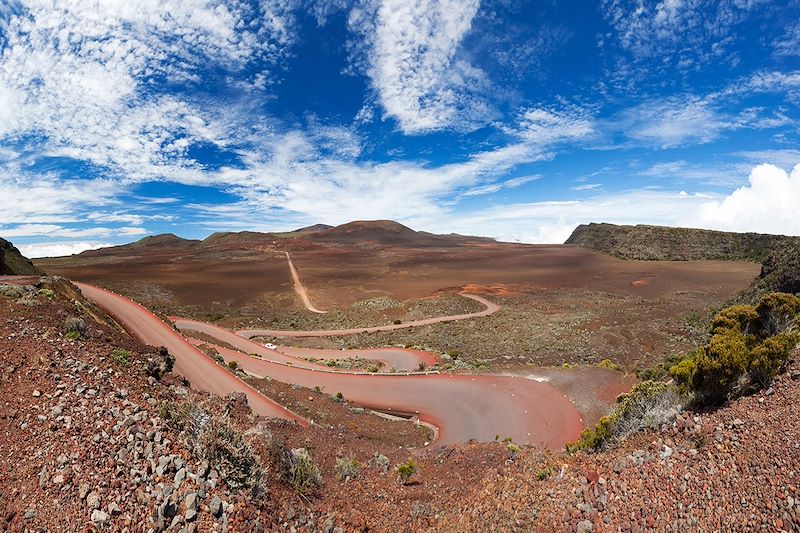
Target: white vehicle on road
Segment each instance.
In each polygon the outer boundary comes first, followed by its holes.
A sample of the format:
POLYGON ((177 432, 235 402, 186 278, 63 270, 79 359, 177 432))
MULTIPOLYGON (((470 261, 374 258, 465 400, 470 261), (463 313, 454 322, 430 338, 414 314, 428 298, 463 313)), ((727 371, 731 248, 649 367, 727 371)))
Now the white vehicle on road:
POLYGON ((276 350, 277 348, 277 346, 275 344, 271 343, 267 343, 263 345, 265 346, 264 347, 271 350, 276 350))

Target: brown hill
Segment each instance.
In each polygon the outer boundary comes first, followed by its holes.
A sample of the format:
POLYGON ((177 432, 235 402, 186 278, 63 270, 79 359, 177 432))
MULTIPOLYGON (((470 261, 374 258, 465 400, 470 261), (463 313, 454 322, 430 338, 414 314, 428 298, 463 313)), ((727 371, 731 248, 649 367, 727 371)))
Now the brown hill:
POLYGON ((19 250, 10 242, 4 239, 0 238, 0 275, 38 275, 42 272, 37 269, 29 259, 23 256, 19 250))
POLYGON ((395 221, 387 220, 375 220, 373 221, 355 221, 313 234, 310 238, 315 241, 326 242, 332 242, 351 245, 362 243, 373 245, 405 246, 428 247, 477 241, 481 242, 493 240, 483 237, 473 237, 454 234, 442 235, 421 231, 416 231, 395 221))

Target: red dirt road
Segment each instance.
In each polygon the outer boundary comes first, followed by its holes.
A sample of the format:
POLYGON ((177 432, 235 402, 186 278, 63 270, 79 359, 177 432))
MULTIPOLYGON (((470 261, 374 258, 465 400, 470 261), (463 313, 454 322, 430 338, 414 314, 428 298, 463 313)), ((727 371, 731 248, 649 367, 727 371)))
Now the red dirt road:
MULTIPOLYGON (((496 436, 513 438, 515 442, 558 448, 577 437, 583 425, 578 412, 565 395, 549 385, 526 379, 500 376, 351 374, 315 371, 262 360, 220 347, 218 351, 227 360, 236 360, 244 370, 254 374, 308 387, 320 386, 332 393, 341 392, 351 401, 369 408, 402 413, 419 414, 419 419, 438 428, 437 444, 459 443, 473 438, 483 441, 493 440, 496 436)), ((128 299, 91 285, 77 284, 84 294, 119 320, 122 325, 143 342, 158 346, 165 346, 176 358, 176 371, 191 381, 193 386, 221 395, 234 391, 244 392, 253 410, 260 414, 305 422, 303 419, 268 399, 212 361, 149 311, 128 299)))
POLYGON ((438 428, 437 444, 461 443, 473 438, 482 441, 492 441, 496 436, 513 438, 515 442, 538 445, 554 449, 576 439, 583 425, 577 410, 567 397, 549 384, 512 376, 422 374, 410 375, 339 372, 306 363, 272 350, 217 326, 184 319, 174 319, 177 327, 197 330, 245 352, 245 354, 219 346, 214 347, 226 361, 234 360, 248 373, 310 388, 319 386, 331 394, 340 392, 351 402, 376 410, 418 415, 419 419, 438 428), (250 353, 262 355, 261 359, 245 355, 250 353))
POLYGON ((443 316, 407 322, 400 324, 393 324, 373 327, 332 330, 299 331, 293 330, 276 330, 254 329, 242 330, 235 332, 239 335, 248 338, 263 336, 286 337, 307 337, 340 336, 366 333, 390 331, 445 322, 462 320, 487 316, 497 312, 501 309, 498 305, 478 295, 463 292, 459 295, 478 301, 485 306, 484 310, 466 314, 443 316))
POLYGON ((427 367, 437 364, 436 358, 428 352, 399 348, 381 348, 342 350, 299 348, 284 346, 278 346, 276 351, 269 349, 260 344, 236 334, 231 331, 212 324, 179 317, 168 317, 179 330, 191 330, 201 332, 220 340, 246 353, 256 353, 269 360, 312 368, 329 368, 302 361, 302 359, 337 359, 356 358, 367 359, 382 362, 387 367, 402 371, 416 371, 419 367, 419 362, 423 362, 427 367))
POLYGON ((242 392, 247 395, 248 403, 255 413, 270 417, 277 417, 296 421, 306 426, 307 421, 266 397, 215 363, 157 317, 135 302, 106 290, 90 285, 76 282, 84 296, 93 301, 111 315, 136 338, 149 345, 166 347, 175 358, 175 371, 189 380, 193 387, 223 396, 231 392, 242 392))
POLYGON ((266 377, 311 388, 319 386, 332 395, 340 391, 348 401, 375 410, 415 415, 422 421, 438 428, 436 444, 442 445, 465 442, 470 439, 492 442, 498 434, 502 438, 511 437, 516 443, 536 445, 553 449, 560 449, 568 442, 576 440, 583 426, 580 416, 570 400, 551 385, 519 377, 480 375, 450 375, 438 374, 416 375, 376 374, 354 374, 298 368, 251 357, 223 347, 215 347, 226 361, 235 360, 243 370, 256 376, 266 377))

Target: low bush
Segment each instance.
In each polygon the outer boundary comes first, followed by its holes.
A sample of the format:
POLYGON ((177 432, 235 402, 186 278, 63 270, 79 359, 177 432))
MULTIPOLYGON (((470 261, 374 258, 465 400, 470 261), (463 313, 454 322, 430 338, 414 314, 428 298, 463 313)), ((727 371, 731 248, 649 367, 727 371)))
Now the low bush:
POLYGON ((614 370, 617 371, 621 370, 621 366, 618 364, 614 362, 609 359, 604 359, 598 363, 598 367, 610 370, 614 370))
POLYGON ((130 358, 130 354, 127 350, 120 348, 115 348, 110 355, 111 360, 125 367, 130 366, 131 362, 130 358))
POLYGON ((65 320, 63 328, 67 338, 74 340, 88 337, 88 329, 85 323, 81 318, 75 317, 69 317, 65 320))
POLYGON ((282 478, 294 488, 299 494, 306 494, 322 486, 322 476, 319 468, 313 461, 309 452, 306 448, 287 449, 280 440, 273 440, 271 451, 272 458, 279 468, 282 478))
POLYGON ((38 295, 39 295, 49 300, 53 300, 55 296, 55 292, 51 289, 47 288, 43 288, 38 290, 38 295))
POLYGON ((239 365, 237 361, 233 360, 229 361, 228 361, 227 365, 230 369, 235 370, 239 369, 239 365))
POLYGON ((395 469, 398 474, 400 481, 405 485, 411 477, 419 471, 418 464, 412 459, 410 459, 404 463, 398 464, 395 469))
POLYGON ((344 457, 336 458, 336 467, 338 479, 343 481, 355 479, 360 475, 361 464, 353 458, 344 457))
POLYGON ((646 381, 635 386, 629 393, 620 395, 617 404, 611 413, 601 418, 595 427, 583 430, 578 441, 567 446, 568 451, 586 450, 595 451, 606 449, 612 444, 640 430, 656 428, 672 419, 680 411, 683 402, 675 387, 662 382, 646 381))
POLYGON ((199 456, 214 466, 225 480, 226 484, 235 490, 242 489, 252 489, 258 485, 263 476, 263 470, 251 447, 245 440, 241 432, 234 428, 225 418, 211 417, 200 431, 197 441, 197 451, 199 456))

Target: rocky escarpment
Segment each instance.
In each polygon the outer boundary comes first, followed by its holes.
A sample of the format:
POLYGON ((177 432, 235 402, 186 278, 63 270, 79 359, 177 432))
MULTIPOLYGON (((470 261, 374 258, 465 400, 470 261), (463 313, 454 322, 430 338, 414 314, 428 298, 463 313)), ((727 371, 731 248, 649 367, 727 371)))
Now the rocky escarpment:
POLYGON ((4 239, 0 238, 0 275, 38 275, 42 273, 34 266, 30 260, 23 256, 19 250, 10 242, 4 239))
POLYGON ((752 285, 741 294, 742 301, 754 302, 761 295, 772 292, 800 293, 800 239, 792 239, 778 244, 763 262, 761 272, 752 285))
POLYGON ((800 243, 800 238, 756 233, 739 233, 687 228, 679 228, 644 225, 629 226, 599 223, 578 226, 564 244, 574 244, 624 259, 661 261, 662 260, 722 260, 763 262, 776 247, 785 243, 800 243))

